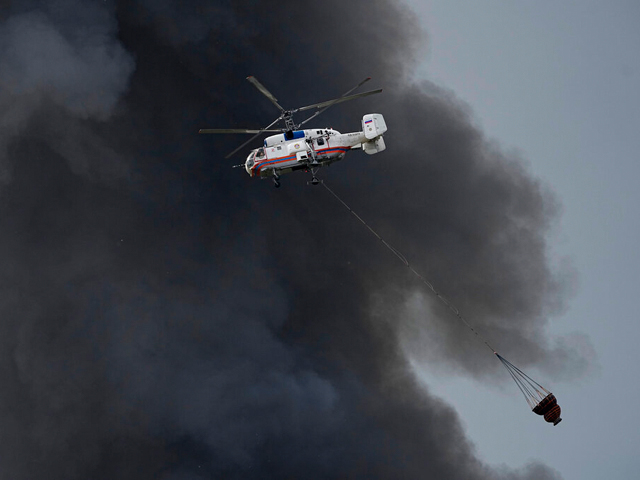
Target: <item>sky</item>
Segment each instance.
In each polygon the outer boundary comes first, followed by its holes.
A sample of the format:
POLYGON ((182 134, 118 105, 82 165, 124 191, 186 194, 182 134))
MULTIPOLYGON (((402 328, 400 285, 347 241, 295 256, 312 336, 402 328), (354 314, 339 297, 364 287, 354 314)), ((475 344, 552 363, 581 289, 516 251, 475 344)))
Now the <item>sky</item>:
POLYGON ((458 13, 429 2, 418 14, 407 4, 385 0, 347 2, 251 2, 251 9, 236 2, 26 0, 0 8, 0 199, 0 479, 149 478, 171 480, 214 478, 368 478, 571 479, 615 470, 623 479, 638 468, 632 453, 636 419, 631 401, 619 400, 616 417, 597 411, 628 378, 620 363, 633 361, 627 299, 632 297, 633 269, 632 161, 637 95, 630 87, 637 63, 625 50, 636 41, 630 8, 606 16, 617 43, 580 42, 601 25, 590 15, 567 37, 574 49, 555 51, 552 32, 576 11, 505 10, 470 12, 464 29, 458 13), (242 139, 196 135, 199 128, 255 128, 269 124, 278 112, 244 78, 254 74, 288 108, 336 97, 366 77, 384 93, 334 107, 317 120, 342 132, 358 130, 363 113, 383 113, 388 127, 386 151, 372 157, 354 151, 320 177, 447 296, 500 353, 551 389, 559 398, 565 420, 554 428, 532 413, 496 358, 325 190, 309 186, 303 172, 282 177, 282 188, 247 176, 224 158, 242 139), (524 47, 489 23, 507 24, 519 19, 548 43, 545 52, 527 42, 533 57, 554 57, 545 75, 531 58, 518 65, 528 81, 511 73, 524 47), (616 80, 594 75, 592 52, 618 70, 616 80), (585 94, 604 84, 609 87, 601 103, 584 103, 585 94), (549 88, 531 81, 531 65, 549 88), (604 152, 620 161, 601 164, 604 152), (472 25, 486 26, 469 38, 472 25), (483 56, 496 64, 473 63, 483 56))
MULTIPOLYGON (((549 248, 558 261, 569 261, 577 274, 576 289, 565 310, 554 317, 548 332, 553 335, 575 331, 588 335, 597 355, 596 369, 578 381, 554 381, 552 386, 562 405, 564 421, 554 431, 536 430, 534 422, 517 425, 528 433, 518 438, 511 436, 509 422, 495 422, 476 414, 478 401, 496 400, 495 390, 483 389, 480 398, 465 398, 464 391, 479 386, 467 380, 451 380, 423 365, 422 373, 432 388, 456 406, 481 457, 493 462, 518 463, 530 457, 543 459, 568 479, 631 478, 640 472, 637 450, 640 443, 640 419, 635 400, 640 392, 635 365, 640 362, 636 341, 640 334, 633 311, 640 261, 636 245, 640 232, 637 210, 639 199, 636 181, 640 171, 637 160, 640 149, 640 94, 636 88, 640 71, 640 34, 636 28, 640 10, 635 2, 536 2, 469 2, 453 4, 429 0, 412 4, 428 37, 416 76, 450 89, 473 109, 474 121, 505 149, 516 151, 533 173, 550 187, 562 205, 562 214, 549 236, 549 248), (604 415, 602 405, 612 405, 612 411, 604 415)), ((500 394, 500 409, 515 418, 509 399, 500 394)))

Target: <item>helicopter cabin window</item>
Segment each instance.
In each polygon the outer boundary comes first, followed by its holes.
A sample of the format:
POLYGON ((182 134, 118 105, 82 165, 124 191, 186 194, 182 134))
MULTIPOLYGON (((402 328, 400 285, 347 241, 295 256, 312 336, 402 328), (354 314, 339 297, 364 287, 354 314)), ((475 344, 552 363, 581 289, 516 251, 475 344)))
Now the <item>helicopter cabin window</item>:
POLYGON ((317 144, 320 145, 324 145, 325 143, 324 139, 322 138, 317 138, 317 144))
POLYGON ((277 150, 282 150, 282 147, 281 146, 277 146, 277 150))
POLYGON ((323 134, 322 133, 321 129, 320 131, 319 129, 316 133, 319 135, 323 134))

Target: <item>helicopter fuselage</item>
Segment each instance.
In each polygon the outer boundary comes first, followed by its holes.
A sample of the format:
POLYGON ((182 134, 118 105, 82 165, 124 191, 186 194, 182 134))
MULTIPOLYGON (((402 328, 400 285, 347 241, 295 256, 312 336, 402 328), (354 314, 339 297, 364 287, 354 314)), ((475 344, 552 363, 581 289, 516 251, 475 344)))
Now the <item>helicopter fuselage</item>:
POLYGON ((349 150, 362 148, 368 154, 378 153, 386 148, 382 136, 387 129, 382 114, 369 114, 364 116, 362 122, 363 130, 358 132, 342 133, 330 128, 299 130, 270 136, 265 139, 262 147, 254 150, 249 154, 245 162, 245 168, 248 174, 253 177, 270 177, 298 170, 308 170, 322 167, 343 159, 349 150))

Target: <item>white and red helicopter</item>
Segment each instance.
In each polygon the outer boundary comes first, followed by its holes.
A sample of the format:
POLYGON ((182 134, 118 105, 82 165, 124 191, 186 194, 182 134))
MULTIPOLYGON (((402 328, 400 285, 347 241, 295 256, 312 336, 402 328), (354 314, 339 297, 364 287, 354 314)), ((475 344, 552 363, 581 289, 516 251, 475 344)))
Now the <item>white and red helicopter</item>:
POLYGON ((370 77, 364 80, 339 98, 289 110, 285 110, 271 93, 253 75, 246 78, 280 110, 280 116, 268 126, 260 130, 250 129, 200 129, 199 133, 227 134, 232 133, 254 134, 254 136, 230 153, 224 158, 229 158, 264 132, 280 132, 266 138, 262 147, 252 150, 244 163, 234 167, 244 167, 249 175, 262 178, 271 177, 276 187, 280 187, 280 175, 298 170, 311 171, 312 177, 311 184, 315 185, 319 183, 315 175, 319 168, 343 159, 347 151, 355 149, 362 149, 369 155, 381 152, 386 148, 383 135, 388 129, 382 114, 373 113, 364 115, 362 119, 362 131, 342 134, 330 128, 300 130, 301 126, 336 104, 346 101, 382 92, 382 88, 358 94, 349 94, 368 81, 370 77), (293 120, 293 114, 298 112, 316 109, 312 116, 297 125, 293 120), (270 129, 281 120, 285 123, 284 129, 270 129))

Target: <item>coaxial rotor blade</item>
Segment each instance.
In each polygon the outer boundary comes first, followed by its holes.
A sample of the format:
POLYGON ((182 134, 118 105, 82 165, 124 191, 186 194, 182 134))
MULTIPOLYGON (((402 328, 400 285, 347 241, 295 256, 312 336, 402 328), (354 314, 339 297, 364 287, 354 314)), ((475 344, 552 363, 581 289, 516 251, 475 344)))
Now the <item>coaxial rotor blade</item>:
POLYGON ((259 132, 249 139, 225 156, 225 159, 227 159, 234 155, 234 154, 240 150, 259 136, 262 132, 259 132))
MULTIPOLYGON (((306 119, 295 127, 298 128, 319 115, 325 111, 336 103, 338 103, 335 101, 323 108, 317 111, 311 116, 306 119)), ((365 83, 369 81, 372 77, 367 77, 357 85, 346 92, 339 98, 345 97, 357 89, 365 83)), ((340 99, 335 99, 338 100, 340 99)))
POLYGON ((354 99, 380 93, 382 92, 382 89, 378 89, 358 94, 351 95, 310 105, 292 110, 292 113, 318 108, 319 109, 354 99))
POLYGON ((246 79, 250 82, 264 95, 282 112, 285 110, 278 104, 277 100, 273 94, 269 91, 253 76, 248 76, 246 79))
POLYGON ((225 156, 225 158, 229 158, 241 149, 251 142, 261 134, 265 132, 280 132, 283 130, 270 130, 270 128, 283 118, 279 117, 263 129, 258 131, 250 139, 246 141, 241 145, 225 156))
POLYGON ((264 129, 260 130, 256 129, 200 129, 199 132, 201 134, 259 134, 265 132, 279 132, 282 130, 270 130, 264 129))
POLYGON ((348 95, 354 91, 365 83, 372 79, 370 78, 372 77, 367 77, 357 85, 341 96, 343 97, 348 95))

